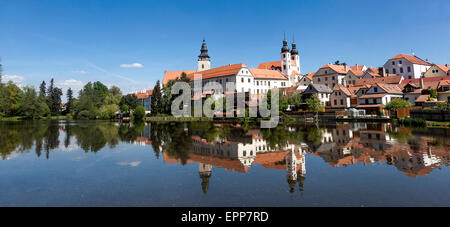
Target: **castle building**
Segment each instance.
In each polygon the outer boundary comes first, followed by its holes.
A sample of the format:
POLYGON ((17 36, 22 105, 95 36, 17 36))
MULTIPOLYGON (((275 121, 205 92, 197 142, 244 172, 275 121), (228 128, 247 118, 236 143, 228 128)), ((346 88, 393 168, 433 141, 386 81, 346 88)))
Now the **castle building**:
MULTIPOLYGON (((213 82, 221 85, 221 92, 226 91, 226 84, 230 82, 234 83, 235 88, 234 92, 242 92, 257 98, 261 97, 260 95, 265 94, 270 90, 276 88, 283 88, 290 87, 299 80, 300 74, 300 62, 297 47, 293 42, 291 51, 287 45, 287 41, 283 40, 283 46, 281 50, 281 60, 269 68, 265 68, 261 65, 270 65, 266 63, 261 64, 257 69, 251 68, 242 63, 236 64, 231 64, 214 68, 211 67, 211 59, 208 53, 207 43, 203 40, 197 64, 197 70, 166 71, 163 80, 163 85, 166 85, 170 80, 174 80, 181 77, 184 72, 191 81, 191 87, 199 86, 204 88, 207 85, 213 82)), ((205 93, 210 92, 203 89, 200 94, 194 93, 192 98, 199 97, 203 97, 205 93)))

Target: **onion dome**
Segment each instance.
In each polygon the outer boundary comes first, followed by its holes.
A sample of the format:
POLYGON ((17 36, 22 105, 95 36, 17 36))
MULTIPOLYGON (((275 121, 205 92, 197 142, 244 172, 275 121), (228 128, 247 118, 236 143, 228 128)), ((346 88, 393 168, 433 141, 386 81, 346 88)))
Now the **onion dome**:
POLYGON ((296 43, 294 43, 296 42, 292 43, 292 46, 291 55, 298 55, 299 53, 296 47, 296 43))
POLYGON ((290 49, 289 49, 287 40, 283 40, 283 46, 281 50, 282 53, 289 52, 290 52, 290 49))

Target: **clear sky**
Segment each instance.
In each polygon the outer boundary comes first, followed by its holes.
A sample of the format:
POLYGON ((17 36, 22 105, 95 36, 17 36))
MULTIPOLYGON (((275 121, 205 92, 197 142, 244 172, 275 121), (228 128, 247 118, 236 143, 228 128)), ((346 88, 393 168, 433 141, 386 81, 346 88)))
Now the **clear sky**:
POLYGON ((196 68, 196 63, 200 50, 202 39, 206 38, 213 67, 243 62, 250 67, 255 67, 262 62, 279 60, 284 31, 290 43, 294 35, 301 57, 302 74, 312 72, 324 65, 338 60, 352 65, 359 64, 376 67, 384 64, 387 59, 399 53, 410 53, 413 48, 417 56, 435 63, 445 64, 450 62, 450 1, 446 0, 339 0, 290 0, 284 1, 244 0, 240 1, 224 0, 184 1, 168 0, 0 0, 0 53, 7 78, 12 79, 22 85, 32 85, 37 87, 42 80, 48 81, 53 77, 64 90, 69 86, 78 91, 87 81, 101 81, 107 85, 117 85, 127 92, 145 89, 152 89, 157 80, 161 80, 165 70, 191 70, 196 68))

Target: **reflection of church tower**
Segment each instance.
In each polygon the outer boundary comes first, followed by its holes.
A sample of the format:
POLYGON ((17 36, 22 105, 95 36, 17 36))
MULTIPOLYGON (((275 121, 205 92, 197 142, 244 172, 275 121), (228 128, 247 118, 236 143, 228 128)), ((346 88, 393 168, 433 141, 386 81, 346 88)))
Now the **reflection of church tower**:
POLYGON ((212 165, 207 164, 199 163, 199 175, 202 180, 201 186, 202 184, 202 189, 205 195, 206 195, 208 190, 209 184, 209 180, 211 176, 212 172, 212 165))
POLYGON ((304 191, 304 183, 306 176, 306 170, 305 155, 301 155, 298 159, 294 151, 291 151, 286 157, 285 159, 286 161, 287 181, 290 187, 290 191, 292 194, 295 190, 295 186, 298 181, 299 185, 300 191, 304 191))
POLYGON ((297 159, 294 153, 294 151, 291 151, 286 157, 285 159, 286 161, 287 181, 290 187, 290 192, 293 193, 295 189, 294 189, 297 182, 297 159))

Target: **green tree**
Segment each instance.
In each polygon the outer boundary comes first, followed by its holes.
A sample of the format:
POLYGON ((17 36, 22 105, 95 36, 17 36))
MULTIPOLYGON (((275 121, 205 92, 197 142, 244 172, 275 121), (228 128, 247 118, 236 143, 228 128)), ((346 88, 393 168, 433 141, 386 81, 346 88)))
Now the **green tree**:
POLYGON ((120 103, 119 102, 120 106, 126 105, 127 107, 128 105, 129 110, 134 110, 138 105, 139 101, 136 95, 134 94, 129 94, 127 95, 122 97, 120 103))
POLYGON ((430 95, 431 98, 436 99, 438 98, 438 94, 436 89, 425 89, 421 91, 422 95, 430 95))
POLYGON ((135 120, 142 120, 145 116, 145 108, 142 106, 140 105, 134 110, 133 115, 135 120))
POLYGON ((60 115, 61 113, 61 97, 63 94, 61 89, 54 86, 54 79, 52 78, 50 82, 50 85, 47 92, 47 104, 50 109, 51 114, 54 116, 60 115))
POLYGON ((72 112, 73 102, 74 102, 73 97, 73 92, 71 88, 70 87, 67 91, 67 100, 65 114, 68 114, 72 112))
POLYGON ((385 105, 384 104, 384 109, 386 109, 390 111, 395 111, 400 108, 412 107, 411 106, 413 105, 410 102, 402 99, 393 99, 393 100, 385 105))
POLYGON ((24 90, 24 98, 22 103, 21 104, 21 115, 28 119, 38 119, 46 116, 50 114, 50 110, 45 102, 40 102, 37 93, 35 89, 31 87, 26 87, 22 90, 24 90))
POLYGON ((20 106, 23 100, 23 98, 24 94, 20 88, 10 81, 5 87, 4 90, 4 101, 3 110, 6 116, 18 116, 19 114, 20 106))
POLYGON ((45 81, 42 81, 41 85, 40 86, 40 90, 39 95, 40 97, 44 97, 44 99, 47 95, 46 89, 47 90, 45 81))
POLYGON ((119 106, 115 104, 110 104, 112 105, 106 105, 101 108, 99 112, 100 117, 105 120, 113 119, 118 111, 119 111, 119 106))
POLYGON ((155 116, 162 113, 163 112, 163 108, 162 97, 160 86, 160 81, 158 80, 153 90, 153 92, 151 100, 151 112, 153 116, 155 116))
POLYGON ((316 94, 315 94, 306 100, 306 102, 308 110, 315 113, 315 117, 317 121, 318 118, 318 112, 322 110, 323 108, 323 106, 320 100, 316 94))
POLYGON ((302 95, 299 93, 295 93, 288 97, 288 104, 291 105, 292 105, 298 108, 302 103, 302 95))
POLYGON ((442 103, 437 103, 437 109, 447 111, 445 110, 450 110, 450 104, 449 102, 446 102, 442 103))
POLYGON ((120 111, 124 114, 128 114, 129 113, 129 109, 128 105, 124 104, 122 106, 121 104, 120 111))

